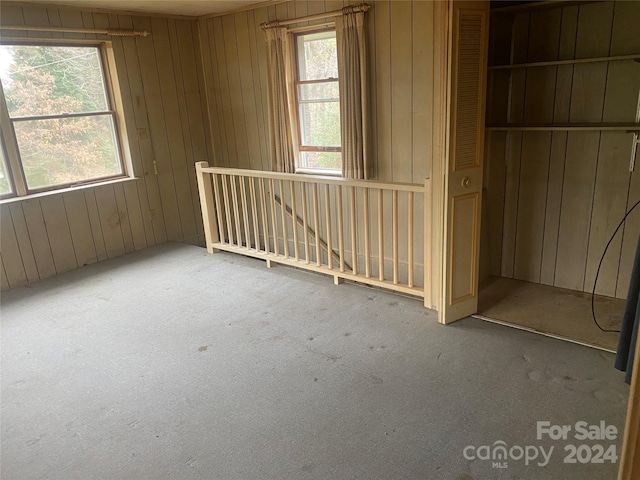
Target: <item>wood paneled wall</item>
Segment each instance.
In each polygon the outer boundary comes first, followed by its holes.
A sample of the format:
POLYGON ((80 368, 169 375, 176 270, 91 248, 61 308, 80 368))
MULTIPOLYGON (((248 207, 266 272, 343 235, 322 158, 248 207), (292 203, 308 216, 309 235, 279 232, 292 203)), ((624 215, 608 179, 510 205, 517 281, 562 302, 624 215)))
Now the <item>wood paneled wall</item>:
MULTIPOLYGON (((625 132, 590 131, 586 132, 494 132, 488 133, 485 175, 485 209, 483 219, 484 273, 587 292, 592 290, 598 263, 608 240, 625 213, 640 197, 640 171, 629 172, 633 136, 625 132)), ((640 62, 620 61, 490 71, 487 116, 487 124, 520 123, 529 124, 634 122, 640 88, 640 62)), ((620 1, 587 4, 519 13, 513 16, 493 15, 491 36, 492 64, 502 64, 634 54, 640 54, 640 35, 632 34, 640 23, 640 3, 620 1)), ((626 298, 635 247, 640 233, 640 211, 639 207, 630 217, 610 248, 599 274, 597 293, 608 296, 626 298)))
MULTIPOLYGON (((43 8, 39 6, 21 6, 2 1, 1 20, 3 24, 92 28, 132 28, 150 31, 152 35, 145 38, 111 37, 124 110, 130 151, 136 180, 4 203, 0 207, 0 253, 2 261, 2 289, 13 287, 167 241, 183 241, 194 244, 204 244, 204 240, 195 174, 195 161, 210 160, 210 142, 196 21, 88 12, 72 9, 43 8)), ((82 35, 34 32, 16 32, 11 36, 35 39, 41 37, 86 38, 82 35)))
MULTIPOLYGON (((431 125, 433 82, 433 30, 434 6, 431 1, 370 1, 373 7, 366 15, 371 76, 371 99, 374 177, 382 181, 423 183, 430 171, 431 125)), ((262 22, 288 19, 335 10, 359 2, 339 1, 296 0, 278 5, 200 21, 200 28, 207 95, 210 112, 215 164, 219 166, 269 170, 267 99, 264 31, 259 27, 262 22)))

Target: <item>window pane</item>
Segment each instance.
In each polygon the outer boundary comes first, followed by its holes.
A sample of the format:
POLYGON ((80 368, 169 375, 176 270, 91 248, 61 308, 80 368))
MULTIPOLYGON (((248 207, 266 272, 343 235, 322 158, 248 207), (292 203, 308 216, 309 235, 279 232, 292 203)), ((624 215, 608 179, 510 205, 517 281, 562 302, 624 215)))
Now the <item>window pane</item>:
POLYGON ((326 100, 339 101, 339 85, 337 81, 333 81, 324 83, 305 84, 299 85, 299 101, 318 100, 326 100))
POLYGON ((303 146, 324 146, 341 147, 340 124, 340 115, 339 102, 323 102, 321 103, 308 103, 300 104, 300 113, 301 141, 303 146))
POLYGON ((28 187, 34 189, 83 181, 122 174, 122 171, 115 142, 113 121, 110 115, 42 120, 20 121, 13 123, 28 187))
POLYGON ((11 183, 10 183, 7 169, 6 164, 6 159, 4 150, 4 146, 0 144, 0 195, 4 195, 12 193, 11 183))
POLYGON ((0 74, 9 112, 11 118, 34 116, 92 112, 109 110, 98 48, 94 47, 79 47, 8 45, 1 45, 0 50, 3 66, 0 70, 0 74))
POLYGON ((297 37, 297 43, 299 78, 301 80, 310 80, 330 78, 338 78, 337 49, 335 31, 327 31, 313 34, 301 35, 297 37))
POLYGON ((335 169, 341 169, 342 161, 342 154, 339 152, 301 152, 301 164, 300 166, 308 168, 335 169))

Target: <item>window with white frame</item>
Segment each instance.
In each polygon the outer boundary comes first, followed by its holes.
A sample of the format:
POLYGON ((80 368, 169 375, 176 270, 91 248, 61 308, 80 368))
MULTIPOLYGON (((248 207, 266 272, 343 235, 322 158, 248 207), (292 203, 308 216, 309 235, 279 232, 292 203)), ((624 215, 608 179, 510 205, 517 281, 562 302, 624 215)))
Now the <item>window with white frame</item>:
POLYGON ((297 171, 311 170, 318 173, 341 172, 342 162, 340 124, 340 103, 336 35, 335 29, 295 34, 296 74, 295 83, 295 96, 297 107, 297 128, 298 148, 297 171))
POLYGON ((117 133, 117 118, 110 92, 105 60, 101 45, 4 43, 0 47, 0 79, 2 86, 0 105, 3 144, 0 171, 0 197, 22 195, 98 182, 126 176, 117 133))

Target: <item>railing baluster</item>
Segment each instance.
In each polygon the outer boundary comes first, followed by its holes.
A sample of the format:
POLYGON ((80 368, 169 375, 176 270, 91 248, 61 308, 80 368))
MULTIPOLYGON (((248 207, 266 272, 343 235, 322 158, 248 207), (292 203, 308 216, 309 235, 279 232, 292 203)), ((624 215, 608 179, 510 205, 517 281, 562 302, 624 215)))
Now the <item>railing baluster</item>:
POLYGON ((398 285, 398 191, 393 189, 393 202, 392 206, 393 210, 392 216, 393 220, 393 281, 394 285, 398 285))
POLYGON ((356 216, 355 187, 351 186, 350 189, 350 206, 351 228, 351 237, 352 259, 352 270, 353 274, 357 274, 357 246, 356 231, 357 227, 356 220, 356 216))
POLYGON ((298 261, 299 259, 299 254, 298 235, 296 205, 295 185, 293 181, 289 181, 291 200, 292 222, 293 235, 294 245, 294 252, 295 260, 298 261))
POLYGON ((275 183, 273 179, 269 179, 270 192, 271 202, 270 201, 271 209, 272 224, 274 243, 274 252, 277 257, 279 254, 278 235, 278 231, 276 218, 277 214, 276 214, 275 191, 275 183))
POLYGON ((318 195, 318 191, 317 184, 313 183, 312 187, 313 195, 314 222, 315 235, 316 265, 319 266, 321 265, 321 258, 319 226, 319 216, 318 195))
POLYGON ((251 244, 249 222, 249 213, 247 203, 247 195, 246 188, 245 177, 239 176, 241 199, 242 209, 244 228, 244 236, 246 248, 249 249, 251 248, 251 244))
POLYGON ((264 245, 264 250, 266 253, 270 253, 270 250, 268 240, 269 237, 267 220, 266 207, 265 203, 266 203, 264 183, 264 178, 259 178, 259 192, 261 213, 262 225, 262 230, 264 245))
POLYGON ((384 282, 384 222, 383 199, 383 191, 382 188, 378 189, 378 252, 379 260, 378 258, 379 280, 384 282))
POLYGON ((429 178, 425 178, 423 193, 423 229, 422 233, 423 245, 423 280, 424 306, 430 309, 434 307, 432 295, 432 278, 431 274, 432 262, 432 256, 431 215, 432 211, 431 206, 431 193, 430 188, 431 184, 429 178))
POLYGON ((286 203, 284 193, 284 180, 279 180, 279 188, 281 200, 281 217, 283 232, 284 252, 285 258, 289 258, 288 231, 287 233, 286 214, 285 209, 286 203))
POLYGON ((251 210, 253 223, 253 227, 255 248, 256 252, 260 250, 258 226, 257 207, 255 187, 255 179, 252 177, 248 177, 249 186, 251 203, 251 210))
POLYGON ((301 199, 303 214, 303 233, 305 256, 305 263, 308 264, 310 263, 309 247, 308 221, 307 206, 307 199, 306 184, 301 182, 301 186, 302 194, 301 199))
POLYGON ((227 228, 228 237, 228 241, 229 245, 234 245, 234 232, 232 227, 231 212, 231 208, 229 200, 228 184, 227 179, 228 175, 221 175, 221 181, 222 185, 224 202, 224 206, 227 228))
POLYGON ((224 243, 225 234, 224 233, 224 225, 222 221, 221 206, 220 192, 219 191, 218 180, 219 174, 212 174, 213 186, 214 195, 216 206, 217 223, 218 227, 219 237, 219 242, 224 243))
POLYGON ((408 286, 413 288, 414 282, 414 274, 413 251, 414 222, 414 192, 408 192, 408 233, 407 231, 408 239, 408 286))
POLYGON ((370 230, 369 217, 370 213, 369 210, 369 189, 365 187, 363 190, 364 192, 363 211, 364 209, 364 232, 365 266, 365 275, 368 279, 371 277, 370 258, 370 230))
POLYGON ((232 195, 233 204, 236 230, 236 245, 241 248, 242 245, 242 235, 240 223, 240 218, 238 204, 237 184, 235 176, 231 175, 230 180, 232 187, 231 191, 232 195))
POLYGON ((333 268, 333 259, 332 240, 331 217, 330 210, 331 212, 330 199, 330 186, 327 184, 325 184, 324 194, 325 198, 325 210, 326 222, 327 236, 326 240, 328 260, 328 268, 331 269, 333 268))
POLYGON ((340 272, 345 272, 344 246, 344 238, 343 215, 342 185, 338 185, 336 188, 337 196, 338 225, 339 254, 340 260, 340 272))

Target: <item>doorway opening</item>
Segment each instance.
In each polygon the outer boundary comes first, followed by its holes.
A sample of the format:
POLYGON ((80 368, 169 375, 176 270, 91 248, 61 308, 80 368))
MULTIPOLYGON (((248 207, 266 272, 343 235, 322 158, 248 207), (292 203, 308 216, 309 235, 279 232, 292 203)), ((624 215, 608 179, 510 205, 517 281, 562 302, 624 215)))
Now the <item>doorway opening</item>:
MULTIPOLYGON (((489 43, 480 271, 479 316, 611 351, 617 348, 618 333, 600 331, 591 316, 591 294, 604 248, 627 211, 640 199, 640 174, 633 164, 640 126, 640 37, 633 32, 640 21, 640 2, 572 3, 519 2, 505 6, 504 2, 492 2, 489 43)), ((599 324, 606 330, 619 330, 640 230, 640 207, 622 226, 603 260, 596 287, 595 311, 599 324)))

